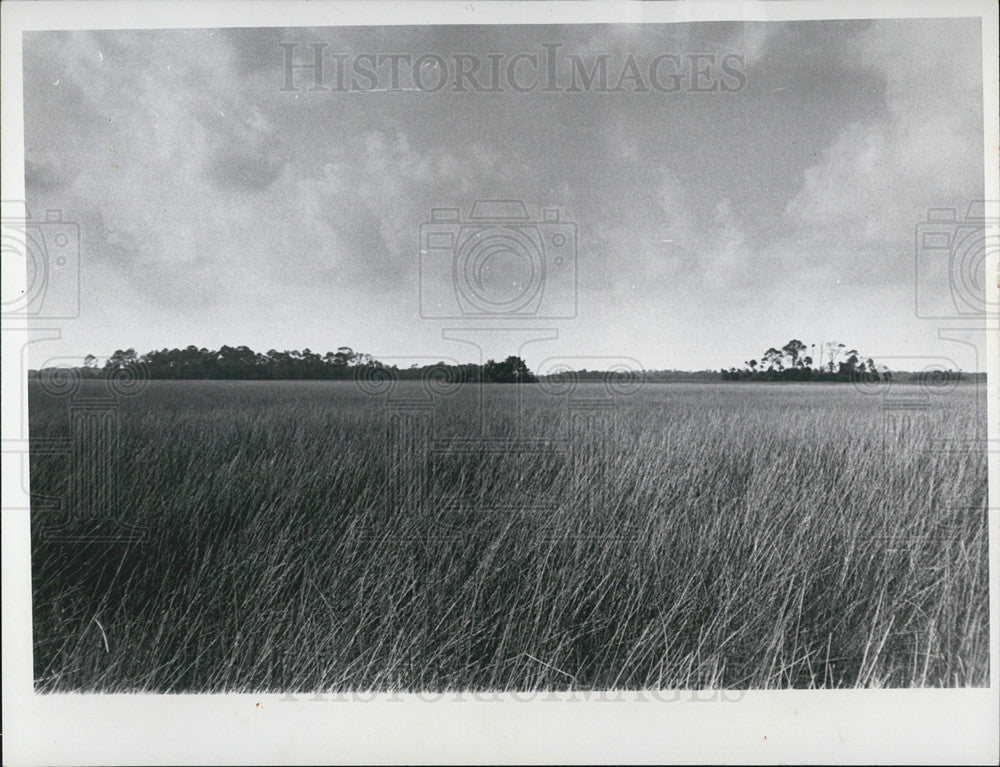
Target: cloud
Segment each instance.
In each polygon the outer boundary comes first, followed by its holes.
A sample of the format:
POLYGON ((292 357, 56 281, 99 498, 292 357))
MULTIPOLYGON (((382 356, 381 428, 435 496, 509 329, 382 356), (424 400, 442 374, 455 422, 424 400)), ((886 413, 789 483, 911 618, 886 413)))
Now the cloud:
POLYGON ((929 207, 961 205, 981 187, 981 116, 975 22, 913 22, 540 27, 484 36, 482 30, 385 27, 375 30, 168 31, 28 34, 25 49, 26 174, 32 210, 61 207, 82 225, 85 296, 108 345, 133 332, 187 343, 190 332, 233 333, 229 341, 295 345, 308 332, 338 333, 335 343, 390 338, 410 351, 426 342, 429 329, 417 322, 419 226, 435 207, 459 207, 465 215, 476 198, 520 198, 535 208, 560 205, 579 227, 580 334, 619 333, 607 343, 639 336, 649 328, 676 328, 655 343, 685 345, 710 322, 749 332, 767 310, 772 324, 849 323, 870 304, 842 300, 845 285, 874 303, 909 286, 914 225, 929 207), (564 54, 650 57, 665 52, 744 53, 748 88, 733 94, 468 94, 283 92, 282 57, 276 47, 288 40, 330 40, 331 50, 458 51, 489 43, 499 54, 539 50, 540 41, 562 41, 564 54))
POLYGON ((981 84, 977 60, 975 46, 968 46, 971 20, 952 20, 930 25, 906 21, 881 21, 856 37, 844 53, 845 61, 859 68, 873 68, 887 85, 885 107, 875 118, 844 125, 817 164, 803 170, 801 187, 787 205, 780 227, 791 232, 801 258, 814 262, 826 259, 835 261, 843 274, 878 282, 900 277, 910 271, 914 227, 931 207, 963 206, 982 194, 982 141, 981 84))
MULTIPOLYGON (((690 183, 674 166, 663 164, 654 170, 651 195, 635 197, 613 217, 585 228, 585 233, 593 238, 597 251, 604 255, 605 268, 592 273, 583 282, 584 286, 597 293, 618 287, 633 298, 638 294, 666 297, 680 294, 708 296, 723 292, 745 292, 762 287, 747 235, 749 224, 738 212, 729 197, 722 197, 710 208, 705 208, 697 201, 690 183)), ((580 250, 589 251, 585 244, 580 250)))
MULTIPOLYGON (((842 299, 846 291, 870 293, 869 288, 907 289, 913 275, 913 229, 931 207, 963 207, 982 192, 981 86, 972 74, 979 72, 974 47, 967 44, 974 26, 967 19, 936 24, 900 21, 881 22, 850 32, 830 71, 860 87, 875 88, 883 100, 866 119, 849 121, 834 132, 814 163, 803 168, 782 209, 773 217, 751 216, 718 186, 713 198, 689 165, 659 163, 650 198, 636 197, 625 215, 595 228, 601 246, 610 254, 624 254, 601 276, 610 282, 664 297, 696 292, 705 297, 723 293, 730 301, 784 302, 789 312, 830 305, 831 314, 858 309, 842 299)), ((742 34, 757 40, 758 48, 807 31, 776 28, 757 35, 750 26, 742 34)), ((642 156, 626 152, 620 163, 638 163, 642 156)))

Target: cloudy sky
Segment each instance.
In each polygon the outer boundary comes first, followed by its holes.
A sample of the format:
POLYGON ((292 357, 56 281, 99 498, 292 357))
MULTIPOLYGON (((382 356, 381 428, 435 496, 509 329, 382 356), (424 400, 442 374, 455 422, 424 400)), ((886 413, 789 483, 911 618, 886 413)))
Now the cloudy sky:
MULTIPOLYGON (((29 33, 24 40, 26 180, 30 211, 58 208, 81 225, 81 313, 42 354, 51 356, 192 345, 325 350, 345 345, 385 358, 422 356, 476 359, 474 348, 442 339, 442 329, 484 326, 503 329, 477 334, 488 357, 516 353, 529 328, 558 328, 558 339, 530 345, 522 352, 533 367, 548 356, 630 355, 649 368, 707 368, 737 364, 795 336, 808 344, 837 339, 877 357, 949 353, 936 338, 939 323, 916 318, 914 308, 914 230, 930 208, 959 207, 983 195, 982 81, 979 22, 969 19, 631 26, 421 27, 29 33), (420 284, 446 274, 447 266, 421 264, 420 226, 435 207, 458 207, 466 219, 473 200, 523 199, 533 221, 552 207, 577 225, 576 249, 577 317, 568 320, 434 319, 421 304, 420 284), (370 55, 468 55, 501 57, 503 68, 517 53, 544 54, 547 43, 591 66, 604 55, 613 82, 631 55, 641 74, 657 56, 703 53, 716 80, 723 55, 737 54, 742 77, 721 78, 728 89, 692 93, 690 76, 676 92, 640 91, 634 80, 617 92, 518 91, 505 82, 494 92, 416 89, 404 64, 402 85, 395 89, 381 66, 376 90, 310 91, 312 73, 295 69, 292 90, 285 90, 285 49, 297 42, 296 64, 312 58, 307 43, 326 43, 327 87, 336 61, 370 55)), ((491 279, 507 290, 524 276, 500 258, 491 279)), ((547 302, 570 283, 551 283, 547 302)), ((947 306, 948 285, 940 285, 940 306, 947 306)))

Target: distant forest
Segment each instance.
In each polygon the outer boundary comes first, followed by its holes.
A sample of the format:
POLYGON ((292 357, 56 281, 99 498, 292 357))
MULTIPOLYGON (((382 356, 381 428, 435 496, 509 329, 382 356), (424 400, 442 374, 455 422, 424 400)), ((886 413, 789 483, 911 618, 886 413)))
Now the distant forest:
POLYGON ((720 370, 720 378, 724 381, 796 381, 837 382, 867 382, 890 381, 895 379, 924 381, 932 379, 937 382, 973 380, 979 375, 974 373, 971 379, 965 372, 952 370, 938 370, 907 373, 895 373, 883 365, 863 356, 855 349, 848 349, 845 344, 837 342, 808 346, 798 339, 793 339, 780 348, 771 347, 759 359, 747 360, 742 368, 733 367, 720 370))
MULTIPOLYGON (((539 375, 530 370, 522 358, 512 355, 501 361, 490 360, 483 364, 471 363, 452 365, 441 362, 419 366, 402 367, 384 364, 370 355, 345 347, 323 354, 302 350, 255 352, 245 346, 223 346, 217 350, 189 346, 184 349, 164 349, 140 355, 133 349, 115 351, 102 366, 94 355, 88 355, 75 371, 82 378, 103 378, 110 374, 130 373, 133 377, 161 380, 357 380, 388 375, 397 380, 421 380, 433 375, 454 383, 530 383, 569 376, 578 381, 607 381, 609 375, 651 382, 772 381, 842 381, 919 380, 932 377, 936 380, 973 380, 985 378, 985 374, 968 374, 957 371, 907 372, 891 371, 841 344, 825 344, 816 363, 805 344, 793 339, 780 349, 770 348, 761 358, 747 361, 744 368, 690 371, 670 370, 650 370, 626 372, 586 369, 539 375)), ((41 371, 31 370, 28 377, 38 377, 41 371)))
POLYGON ((390 372, 396 380, 419 380, 429 375, 443 376, 454 383, 473 382, 508 383, 535 382, 537 378, 520 357, 510 356, 501 361, 490 360, 484 364, 448 365, 442 362, 404 368, 386 365, 368 354, 356 352, 349 347, 340 347, 336 352, 316 353, 309 349, 278 351, 273 349, 265 353, 255 352, 245 346, 234 347, 222 346, 218 351, 192 346, 181 349, 165 349, 138 355, 134 349, 118 350, 110 356, 102 367, 94 355, 88 355, 78 373, 85 378, 100 378, 110 372, 131 371, 141 377, 159 380, 357 380, 390 372))

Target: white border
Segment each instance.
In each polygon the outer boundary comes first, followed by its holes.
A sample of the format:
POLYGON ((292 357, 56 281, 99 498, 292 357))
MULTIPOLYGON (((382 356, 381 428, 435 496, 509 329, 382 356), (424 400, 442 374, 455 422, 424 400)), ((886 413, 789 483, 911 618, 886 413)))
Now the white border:
MULTIPOLYGON (((511 695, 502 703, 455 702, 450 695, 433 703, 414 696, 380 696, 372 702, 282 702, 277 695, 35 695, 32 691, 27 513, 5 510, 2 515, 4 764, 312 763, 653 762, 997 763, 1000 753, 998 576, 1000 572, 999 457, 994 451, 990 463, 991 688, 973 690, 747 692, 740 702, 689 702, 690 694, 673 703, 552 702, 551 695, 520 703, 511 695)), ((996 152, 1000 146, 996 4, 987 0, 848 2, 680 2, 676 3, 566 2, 210 2, 4 2, 2 6, 2 198, 24 198, 21 33, 27 30, 429 24, 643 22, 979 16, 983 22, 986 199, 1000 199, 996 152)), ((3 425, 5 441, 27 420, 18 396, 23 374, 19 342, 3 345, 3 425)), ((993 326, 988 335, 989 436, 995 446, 1000 438, 999 335, 993 326)), ((17 476, 20 456, 3 454, 3 508, 27 507, 17 476)), ((987 267, 992 275, 999 269, 995 251, 987 267)))

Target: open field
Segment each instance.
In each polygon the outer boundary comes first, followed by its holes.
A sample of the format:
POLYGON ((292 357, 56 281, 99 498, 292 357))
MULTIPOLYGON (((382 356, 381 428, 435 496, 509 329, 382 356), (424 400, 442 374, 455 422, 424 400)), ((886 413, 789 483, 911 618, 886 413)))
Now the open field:
MULTIPOLYGON (((581 385, 570 396, 594 401, 581 404, 541 386, 485 386, 481 418, 478 386, 466 385, 437 400, 434 421, 423 405, 412 405, 391 422, 385 402, 346 382, 157 382, 136 395, 117 399, 96 433, 68 403, 32 383, 30 404, 35 675, 38 690, 159 691, 767 687, 976 686, 988 684, 987 464, 980 431, 986 419, 971 384, 936 390, 897 384, 885 395, 866 395, 847 384, 656 384, 610 398, 600 384, 581 385), (68 509, 77 521, 59 535, 113 534, 116 516, 145 530, 140 541, 60 540, 53 531, 68 509), (119 484, 95 488, 102 466, 117 466, 119 484)), ((102 395, 104 383, 85 380, 75 403, 102 395)), ((420 398, 421 383, 406 383, 393 396, 420 398)))

